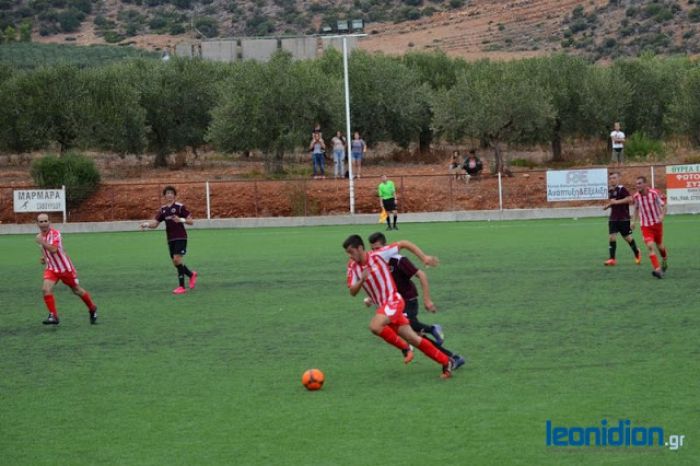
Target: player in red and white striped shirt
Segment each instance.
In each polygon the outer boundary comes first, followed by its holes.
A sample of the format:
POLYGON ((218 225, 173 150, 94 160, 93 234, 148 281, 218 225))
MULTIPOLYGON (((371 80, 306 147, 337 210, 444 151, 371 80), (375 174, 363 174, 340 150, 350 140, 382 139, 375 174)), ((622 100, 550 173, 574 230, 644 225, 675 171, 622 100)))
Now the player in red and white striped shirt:
POLYGON ((416 245, 407 241, 400 241, 374 251, 365 251, 363 239, 358 235, 350 235, 342 245, 350 259, 347 269, 347 283, 351 295, 356 296, 362 288, 377 307, 376 312, 370 323, 370 330, 390 344, 400 349, 405 355, 404 363, 409 363, 413 358, 413 353, 408 343, 413 345, 442 366, 442 378, 450 378, 453 368, 451 360, 428 340, 417 335, 412 329, 409 321, 403 313, 405 302, 398 292, 387 261, 404 247, 417 256, 425 265, 438 265, 437 258, 425 255, 416 245))
POLYGON ((651 274, 657 278, 661 279, 668 267, 667 260, 667 252, 663 242, 663 222, 666 212, 666 205, 660 193, 654 189, 648 188, 645 176, 639 176, 636 181, 637 192, 633 197, 635 208, 634 215, 631 224, 631 228, 634 229, 636 222, 640 220, 641 229, 644 241, 649 251, 649 255, 654 269, 651 274), (660 265, 656 254, 655 243, 662 258, 662 262, 660 265))
POLYGON ((42 289, 45 303, 49 311, 49 317, 42 323, 46 325, 59 325, 59 320, 52 288, 59 280, 71 288, 74 294, 80 297, 88 308, 91 324, 95 324, 97 320, 97 307, 92 300, 89 293, 79 285, 77 273, 69 257, 63 249, 61 234, 58 230, 52 228, 47 214, 38 214, 37 222, 40 232, 36 237, 36 242, 41 246, 43 255, 40 260, 45 266, 42 289))

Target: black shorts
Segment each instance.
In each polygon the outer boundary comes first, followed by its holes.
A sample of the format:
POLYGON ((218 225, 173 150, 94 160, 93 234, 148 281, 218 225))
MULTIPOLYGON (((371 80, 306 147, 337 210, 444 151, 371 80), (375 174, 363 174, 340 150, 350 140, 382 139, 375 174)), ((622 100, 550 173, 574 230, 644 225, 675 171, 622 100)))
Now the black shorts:
POLYGON ((613 234, 620 233, 623 237, 627 237, 632 233, 630 225, 630 220, 609 220, 609 234, 613 234))
POLYGON ((168 242, 168 245, 171 259, 175 255, 179 255, 183 256, 186 254, 187 244, 187 239, 178 239, 180 240, 175 240, 168 242))
POLYGON ((413 298, 415 299, 405 300, 405 307, 403 312, 406 317, 411 321, 417 319, 418 309, 419 309, 418 302, 418 298, 413 298))
POLYGON ((384 208, 387 212, 396 211, 396 205, 395 198, 391 198, 389 199, 384 199, 382 200, 382 204, 384 208))

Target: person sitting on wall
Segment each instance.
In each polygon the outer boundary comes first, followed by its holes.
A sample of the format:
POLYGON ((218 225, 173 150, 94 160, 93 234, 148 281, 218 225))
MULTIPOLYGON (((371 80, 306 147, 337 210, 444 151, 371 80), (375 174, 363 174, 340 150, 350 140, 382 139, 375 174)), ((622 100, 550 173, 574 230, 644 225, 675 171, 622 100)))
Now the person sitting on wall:
POLYGON ((462 180, 466 179, 466 175, 464 171, 462 163, 460 163, 459 158, 459 151, 455 150, 453 154, 451 162, 449 166, 449 173, 453 175, 455 180, 462 180))
POLYGON ((473 148, 469 153, 469 156, 464 160, 463 168, 466 172, 468 179, 474 177, 478 177, 483 169, 483 164, 481 160, 476 156, 476 152, 473 148))

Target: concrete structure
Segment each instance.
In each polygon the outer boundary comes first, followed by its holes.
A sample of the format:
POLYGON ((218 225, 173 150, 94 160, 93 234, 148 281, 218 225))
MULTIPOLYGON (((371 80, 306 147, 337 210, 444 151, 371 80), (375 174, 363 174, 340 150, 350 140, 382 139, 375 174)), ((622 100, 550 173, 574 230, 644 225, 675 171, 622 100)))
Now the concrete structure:
POLYGON ((215 61, 228 62, 235 62, 238 58, 238 47, 236 41, 205 41, 201 43, 201 56, 204 58, 215 61))
POLYGON ((317 57, 318 51, 318 37, 297 37, 295 38, 285 38, 281 39, 281 48, 291 53, 295 59, 313 59, 317 57))
MULTIPOLYGON (((188 58, 199 57, 211 60, 225 62, 232 62, 242 59, 249 59, 266 62, 279 49, 285 50, 291 53, 294 59, 300 60, 318 58, 327 48, 333 48, 342 52, 342 38, 325 38, 321 36, 301 36, 299 37, 269 38, 233 38, 217 40, 195 41, 186 41, 179 43, 175 46, 175 55, 188 58)), ((357 37, 347 37, 348 50, 351 51, 357 47, 357 37)))
MULTIPOLYGON (((520 209, 500 210, 467 211, 401 214, 402 223, 478 221, 529 220, 546 219, 574 219, 592 217, 598 217, 605 223, 609 212, 603 210, 598 206, 593 207, 520 209)), ((354 215, 303 217, 238 218, 205 220, 196 219, 195 224, 187 229, 215 229, 316 226, 341 225, 364 225, 377 224, 377 214, 359 214, 354 215)), ((69 223, 65 224, 54 224, 63 232, 72 233, 119 232, 138 231, 139 221, 69 223)), ((0 234, 36 234, 38 228, 33 224, 0 224, 0 234)), ((668 214, 700 214, 700 203, 668 206, 668 214)))
MULTIPOLYGON (((322 48, 324 51, 330 48, 336 49, 338 51, 342 53, 343 48, 342 39, 338 37, 331 37, 329 38, 321 37, 322 43, 322 48)), ((347 48, 349 52, 357 48, 358 37, 348 37, 345 39, 347 42, 347 48)))
POLYGON ((277 38, 269 39, 270 38, 259 39, 243 38, 241 41, 241 55, 244 60, 250 59, 260 61, 268 61, 271 57, 279 48, 279 42, 277 38))

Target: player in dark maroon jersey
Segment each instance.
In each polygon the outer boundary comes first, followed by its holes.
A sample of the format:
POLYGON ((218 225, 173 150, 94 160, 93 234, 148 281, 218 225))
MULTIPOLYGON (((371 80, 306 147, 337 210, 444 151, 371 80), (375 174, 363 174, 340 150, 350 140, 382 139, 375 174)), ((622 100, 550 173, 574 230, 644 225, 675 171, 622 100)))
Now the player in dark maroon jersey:
POLYGON ((183 204, 175 201, 176 197, 176 189, 171 186, 166 186, 163 191, 163 195, 167 203, 160 208, 154 220, 147 221, 139 225, 143 231, 147 228, 153 229, 157 227, 161 222, 165 221, 166 227, 166 233, 170 254, 172 261, 178 272, 179 286, 173 290, 173 294, 183 294, 186 292, 184 279, 185 275, 189 277, 189 289, 195 288, 197 277, 197 272, 189 270, 183 262, 183 257, 186 253, 187 249, 187 234, 184 224, 193 225, 192 215, 183 204))
MULTIPOLYGON (((420 336, 432 335, 434 345, 451 359, 455 370, 465 364, 465 359, 458 354, 452 352, 443 346, 444 339, 441 326, 437 324, 431 325, 424 324, 418 320, 418 291, 412 280, 414 276, 419 279, 423 293, 423 299, 426 310, 435 313, 437 309, 431 298, 428 279, 426 274, 415 266, 406 256, 396 255, 389 259, 389 267, 398 291, 405 301, 404 313, 409 320, 411 328, 420 336)), ((379 231, 369 236, 368 240, 373 251, 386 247, 386 236, 379 231)))
POLYGON ((609 202, 605 205, 604 210, 610 209, 609 226, 609 259, 604 262, 604 266, 614 266, 617 264, 616 257, 616 242, 618 233, 622 236, 629 245, 633 252, 636 265, 641 264, 641 254, 632 235, 629 206, 633 201, 633 197, 623 185, 619 184, 620 180, 620 172, 612 172, 609 176, 610 185, 609 192, 609 202))

